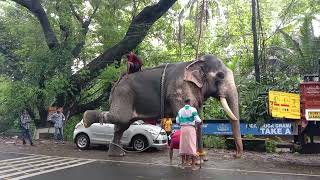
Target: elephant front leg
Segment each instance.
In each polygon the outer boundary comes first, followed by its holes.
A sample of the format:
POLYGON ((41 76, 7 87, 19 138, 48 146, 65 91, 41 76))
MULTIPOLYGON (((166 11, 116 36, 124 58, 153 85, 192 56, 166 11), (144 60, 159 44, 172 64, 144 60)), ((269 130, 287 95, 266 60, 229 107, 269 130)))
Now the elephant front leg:
POLYGON ((114 136, 112 142, 111 144, 110 142, 108 153, 109 156, 115 156, 119 157, 120 156, 124 156, 125 154, 120 143, 120 141, 122 137, 123 133, 128 127, 126 125, 126 129, 123 125, 115 125, 114 128, 114 136))

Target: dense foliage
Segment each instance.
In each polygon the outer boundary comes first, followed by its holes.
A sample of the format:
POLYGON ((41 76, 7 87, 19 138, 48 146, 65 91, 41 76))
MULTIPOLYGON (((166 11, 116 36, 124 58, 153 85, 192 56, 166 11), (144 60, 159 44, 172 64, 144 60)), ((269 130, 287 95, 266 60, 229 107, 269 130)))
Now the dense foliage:
MULTIPOLYGON (((137 15, 147 6, 155 3, 154 0, 139 1, 133 0, 102 1, 98 0, 40 0, 59 45, 52 48, 44 35, 42 27, 37 18, 14 0, 0 1, 0 131, 12 126, 23 109, 28 109, 37 125, 43 125, 49 106, 64 106, 68 118, 81 113, 87 108, 108 109, 107 98, 112 84, 118 77, 125 67, 125 63, 118 62, 94 73, 99 73, 96 77, 92 78, 79 90, 78 86, 73 85, 72 76, 76 73, 84 79, 91 74, 90 70, 82 68, 106 50, 112 47, 125 36, 129 26, 137 15)), ((294 92, 298 90, 298 84, 304 74, 312 74, 317 73, 317 61, 320 57, 320 40, 319 36, 320 28, 320 0, 260 0, 257 7, 259 13, 257 17, 259 50, 259 65, 261 69, 261 80, 258 84, 254 78, 252 33, 251 28, 251 1, 235 0, 178 0, 151 28, 144 39, 135 50, 142 58, 145 65, 150 67, 167 62, 189 61, 195 59, 197 54, 212 53, 222 58, 229 67, 234 71, 240 95, 240 107, 241 119, 253 121, 263 121, 268 119, 265 93, 270 89, 294 92)), ((226 118, 218 102, 214 100, 209 100, 204 109, 204 117, 209 118, 226 118)))

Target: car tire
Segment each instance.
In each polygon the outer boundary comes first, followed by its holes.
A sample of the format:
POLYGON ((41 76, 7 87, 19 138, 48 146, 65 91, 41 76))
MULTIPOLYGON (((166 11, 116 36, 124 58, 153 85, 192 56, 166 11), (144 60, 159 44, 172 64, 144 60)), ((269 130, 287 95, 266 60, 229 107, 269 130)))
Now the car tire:
POLYGON ((136 135, 138 136, 134 136, 131 141, 131 144, 133 148, 135 151, 139 151, 146 150, 146 149, 149 145, 148 141, 146 137, 142 135, 136 135))
POLYGON ((78 148, 82 150, 88 149, 90 145, 90 141, 89 137, 85 134, 80 134, 76 137, 76 141, 75 141, 78 148))

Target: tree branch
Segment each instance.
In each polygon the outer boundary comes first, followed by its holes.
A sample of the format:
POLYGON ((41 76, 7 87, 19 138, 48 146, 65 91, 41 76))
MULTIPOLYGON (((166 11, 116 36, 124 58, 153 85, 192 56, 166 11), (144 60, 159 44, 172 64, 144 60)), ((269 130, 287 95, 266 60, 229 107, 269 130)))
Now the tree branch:
POLYGON ((94 9, 93 12, 87 21, 88 22, 87 25, 88 23, 87 28, 90 24, 92 19, 95 15, 100 5, 101 1, 102 0, 100 0, 97 5, 94 9))
POLYGON ((83 19, 85 18, 83 18, 76 12, 75 8, 70 0, 68 0, 68 3, 71 10, 76 19, 79 21, 82 26, 83 24, 83 19))
MULTIPOLYGON (((97 5, 94 9, 92 14, 91 15, 87 20, 82 20, 84 19, 79 20, 80 16, 76 13, 72 4, 71 5, 72 8, 71 8, 73 12, 81 24, 82 28, 82 32, 81 35, 82 37, 79 43, 77 43, 75 47, 72 51, 72 54, 74 58, 78 57, 81 51, 85 44, 85 38, 89 30, 89 26, 92 20, 92 19, 96 13, 98 9, 101 2, 100 0, 97 5)), ((71 3, 70 0, 69 2, 71 3)))
MULTIPOLYGON (((59 21, 59 26, 63 39, 61 43, 63 44, 64 43, 67 41, 70 34, 70 28, 65 24, 60 21, 62 21, 59 17, 58 23, 59 21)), ((61 8, 59 3, 61 2, 59 1, 57 1, 55 5, 56 10, 59 15, 60 15, 60 8, 61 8)))
POLYGON ((58 46, 59 44, 59 43, 55 34, 53 31, 49 21, 47 15, 39 1, 40 0, 11 0, 13 1, 28 9, 39 21, 43 30, 47 44, 50 49, 52 49, 58 46))
POLYGON ((145 7, 132 21, 124 38, 118 43, 112 47, 108 49, 102 54, 93 60, 89 63, 83 69, 79 71, 71 77, 72 85, 80 92, 82 88, 86 86, 87 82, 93 79, 99 75, 99 71, 103 69, 108 65, 113 63, 116 61, 120 60, 123 55, 128 52, 137 47, 138 44, 140 44, 147 34, 152 25, 177 1, 175 0, 161 0, 156 4, 149 6, 145 7), (87 69, 89 73, 84 77, 81 75, 87 69))

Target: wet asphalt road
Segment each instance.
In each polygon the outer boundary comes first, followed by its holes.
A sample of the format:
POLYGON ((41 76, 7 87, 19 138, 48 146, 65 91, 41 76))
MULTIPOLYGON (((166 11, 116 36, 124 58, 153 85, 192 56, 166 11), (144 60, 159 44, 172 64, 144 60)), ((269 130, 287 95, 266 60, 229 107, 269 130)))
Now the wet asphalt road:
POLYGON ((232 179, 243 180, 288 180, 309 180, 320 179, 320 175, 289 173, 284 172, 256 171, 231 169, 225 169, 217 167, 206 167, 196 171, 191 171, 191 169, 185 169, 183 170, 174 165, 158 164, 149 163, 148 161, 144 162, 134 162, 110 160, 96 160, 79 158, 52 156, 33 154, 22 154, 10 152, 0 152, 0 179, 17 179, 48 180, 67 179, 88 180, 113 179, 111 180, 142 179, 160 180, 173 179, 188 179, 192 180, 201 179, 226 180, 232 179))

